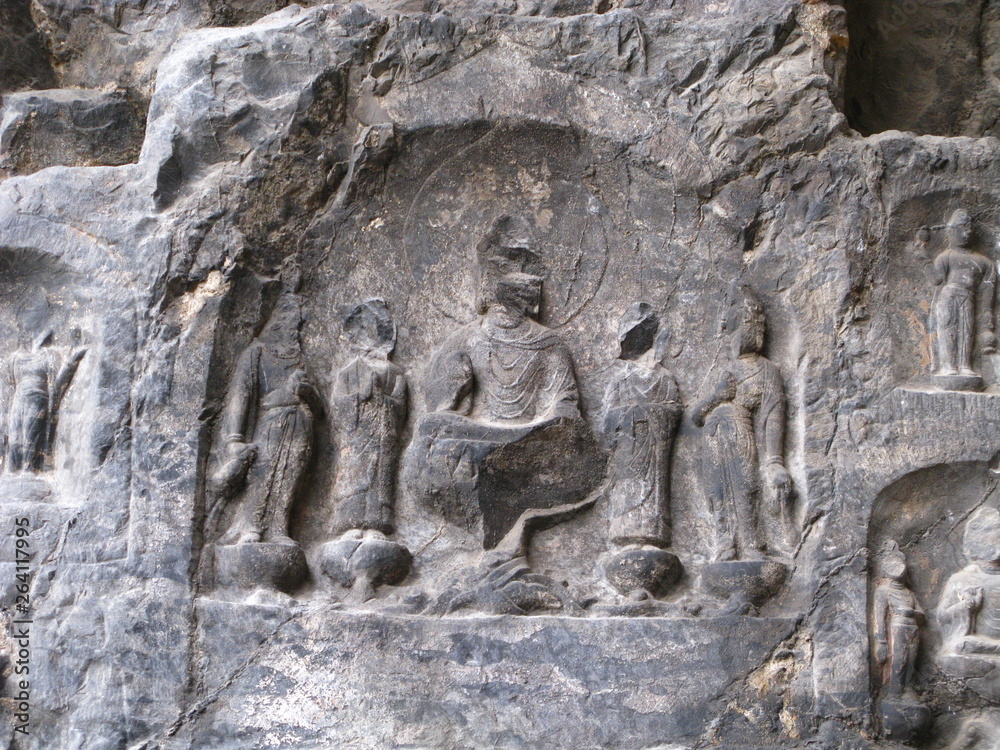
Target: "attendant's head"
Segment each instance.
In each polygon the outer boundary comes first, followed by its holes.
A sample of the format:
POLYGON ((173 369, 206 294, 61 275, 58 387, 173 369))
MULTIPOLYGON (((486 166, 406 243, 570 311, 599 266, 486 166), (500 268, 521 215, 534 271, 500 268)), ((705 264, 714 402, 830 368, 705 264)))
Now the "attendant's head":
POLYGON ((949 219, 946 226, 949 242, 952 246, 962 248, 967 248, 971 246, 974 234, 974 227, 972 218, 968 212, 960 208, 954 212, 949 219))
POLYGON ((357 305, 349 311, 344 320, 344 331, 352 349, 360 354, 385 359, 391 355, 396 341, 396 328, 385 302, 380 299, 371 299, 357 305))
POLYGON ((763 306, 758 298, 749 288, 744 286, 738 290, 730 306, 724 326, 724 330, 735 334, 736 338, 735 343, 737 355, 763 352, 766 332, 766 320, 763 306))
POLYGON ((905 555, 896 541, 891 540, 883 546, 879 569, 883 577, 899 582, 903 582, 906 578, 907 568, 905 555))
POLYGON ((644 302, 639 302, 631 305, 624 312, 619 326, 618 335, 620 351, 619 358, 625 360, 634 360, 639 358, 647 352, 654 346, 659 328, 659 319, 651 304, 644 302))

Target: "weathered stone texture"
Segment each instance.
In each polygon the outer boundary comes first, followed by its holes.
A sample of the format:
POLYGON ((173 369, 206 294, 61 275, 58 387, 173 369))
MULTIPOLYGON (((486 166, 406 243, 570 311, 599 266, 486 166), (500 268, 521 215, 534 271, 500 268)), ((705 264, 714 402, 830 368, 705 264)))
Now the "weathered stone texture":
POLYGON ((10 748, 696 748, 987 748, 1000 737, 991 681, 967 670, 992 665, 992 556, 962 546, 997 499, 1000 368, 992 338, 1000 215, 1000 142, 996 138, 999 10, 994 2, 885 4, 747 0, 337 3, 39 0, 0 7, 0 454, 0 606, 16 614, 18 518, 30 529, 31 733, 17 733, 13 665, 6 664, 4 741, 10 748))

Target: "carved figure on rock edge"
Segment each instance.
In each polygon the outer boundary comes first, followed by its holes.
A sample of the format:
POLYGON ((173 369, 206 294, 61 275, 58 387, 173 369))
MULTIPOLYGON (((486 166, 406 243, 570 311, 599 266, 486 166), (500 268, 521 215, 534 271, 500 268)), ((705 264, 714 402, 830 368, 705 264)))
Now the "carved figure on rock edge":
POLYGON ((234 370, 222 414, 221 444, 216 455, 217 468, 209 480, 209 493, 213 504, 209 516, 213 528, 228 504, 232 510, 230 523, 215 549, 216 577, 219 583, 248 587, 260 585, 283 589, 294 587, 305 574, 305 558, 299 546, 288 536, 289 515, 314 448, 314 421, 322 412, 321 402, 305 369, 299 332, 302 318, 298 268, 290 261, 280 271, 283 289, 263 330, 241 355, 234 370))
POLYGON ((921 640, 921 630, 925 622, 925 615, 913 592, 908 588, 906 557, 896 542, 890 541, 883 548, 879 565, 880 580, 873 593, 873 622, 874 659, 879 672, 881 690, 878 701, 883 731, 887 736, 905 741, 912 741, 929 725, 930 713, 918 700, 913 688, 913 678, 921 640))
POLYGON ((344 330, 356 357, 336 374, 332 400, 333 422, 338 435, 339 450, 333 495, 336 506, 336 532, 341 537, 323 546, 323 571, 346 588, 360 583, 366 597, 378 585, 400 583, 409 572, 412 558, 406 547, 386 537, 394 532, 394 501, 399 435, 405 423, 408 404, 407 380, 402 369, 390 361, 396 338, 396 327, 384 302, 375 298, 355 306, 344 319, 344 330))
POLYGON ((74 348, 63 360, 52 345, 53 332, 46 329, 34 339, 30 349, 15 352, 11 361, 11 377, 14 388, 8 414, 6 469, 8 473, 41 472, 53 446, 59 407, 86 351, 83 347, 74 348))
POLYGON ((657 597, 667 593, 681 574, 680 560, 667 550, 671 542, 670 507, 670 471, 674 438, 682 410, 676 381, 664 365, 666 336, 659 335, 659 318, 648 303, 635 303, 625 311, 619 329, 620 365, 607 386, 603 402, 602 427, 610 448, 608 497, 610 521, 609 541, 617 548, 602 560, 601 567, 606 580, 624 596, 640 590, 657 597))
POLYGON ((707 567, 703 579, 713 592, 735 598, 733 603, 740 610, 759 603, 773 595, 783 582, 787 567, 766 557, 774 546, 767 542, 764 513, 779 517, 786 536, 792 534, 791 483, 784 461, 786 402, 782 378, 777 366, 763 355, 766 330, 764 307, 748 287, 737 290, 724 323, 724 331, 733 334, 733 358, 710 390, 692 408, 693 423, 705 429, 707 448, 704 471, 716 534, 715 565, 707 567))
POLYGON ((936 613, 943 641, 937 664, 946 674, 963 680, 968 687, 993 700, 1000 700, 1000 510, 983 506, 967 520, 962 547, 970 564, 951 576, 944 587, 936 613))
MULTIPOLYGON (((517 556, 524 552, 523 538, 512 538, 536 529, 545 517, 552 522, 593 503, 587 498, 602 478, 605 461, 579 411, 579 398, 572 359, 560 336, 539 322, 543 278, 541 257, 533 250, 530 226, 520 217, 504 216, 495 221, 477 248, 481 278, 478 318, 449 337, 433 357, 424 389, 428 412, 418 422, 404 461, 404 480, 419 500, 452 522, 480 536, 485 549, 497 551, 489 558, 499 564, 511 563, 504 549, 517 556)), ((529 575, 526 561, 507 581, 529 575)), ((469 584, 475 591, 482 582, 469 584)))
POLYGON ((933 378, 935 385, 947 390, 983 390, 982 376, 974 370, 973 363, 977 338, 983 354, 996 353, 997 340, 994 330, 994 313, 996 286, 996 270, 992 261, 974 249, 975 227, 971 216, 964 210, 959 209, 952 214, 945 226, 949 246, 936 257, 930 270, 930 275, 935 288, 930 317, 935 367, 933 378))

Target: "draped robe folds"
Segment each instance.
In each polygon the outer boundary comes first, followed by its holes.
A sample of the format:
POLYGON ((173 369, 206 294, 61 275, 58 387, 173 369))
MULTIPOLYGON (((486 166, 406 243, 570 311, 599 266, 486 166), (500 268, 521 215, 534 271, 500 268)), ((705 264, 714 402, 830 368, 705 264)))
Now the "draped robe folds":
POLYGON ((609 495, 610 539, 615 545, 644 544, 668 548, 671 540, 669 493, 671 453, 681 411, 676 382, 670 373, 659 364, 649 367, 627 361, 607 386, 604 401, 604 427, 612 446, 609 495))
POLYGON ((390 362, 359 356, 338 373, 334 390, 333 404, 335 425, 339 432, 339 451, 334 489, 334 498, 337 510, 336 529, 338 533, 352 529, 376 530, 389 535, 393 530, 393 498, 398 449, 398 437, 407 412, 407 384, 402 369, 390 362))
POLYGON ((404 461, 404 480, 420 501, 463 528, 482 533, 484 547, 491 548, 509 531, 524 512, 578 502, 593 489, 604 466, 579 411, 579 397, 571 356, 558 334, 527 317, 508 329, 491 322, 488 314, 452 335, 434 356, 425 386, 428 413, 419 419, 404 461))
POLYGON ((298 352, 288 354, 256 341, 240 357, 223 416, 223 437, 228 441, 251 443, 257 448, 257 455, 247 474, 245 490, 236 510, 234 520, 223 540, 227 544, 239 541, 246 535, 259 535, 261 541, 287 541, 289 513, 302 474, 310 459, 313 446, 313 413, 299 391, 304 374, 298 352))
POLYGON ((578 416, 578 392, 570 356, 558 335, 531 319, 514 329, 504 329, 485 320, 468 328, 459 346, 469 357, 477 391, 472 418, 483 422, 523 424, 559 416, 578 416))
POLYGON ((765 462, 781 461, 784 435, 785 399, 779 368, 761 355, 742 356, 723 376, 729 385, 719 389, 715 404, 705 422, 708 437, 709 485, 718 537, 717 559, 724 560, 762 558, 765 547, 765 539, 760 516, 762 495, 761 470, 757 438, 765 446, 765 462))
POLYGON ((982 336, 992 333, 994 329, 993 317, 996 271, 992 263, 981 254, 951 248, 940 254, 934 261, 934 273, 940 286, 935 295, 932 305, 932 324, 937 370, 943 374, 958 373, 971 374, 977 333, 982 336))

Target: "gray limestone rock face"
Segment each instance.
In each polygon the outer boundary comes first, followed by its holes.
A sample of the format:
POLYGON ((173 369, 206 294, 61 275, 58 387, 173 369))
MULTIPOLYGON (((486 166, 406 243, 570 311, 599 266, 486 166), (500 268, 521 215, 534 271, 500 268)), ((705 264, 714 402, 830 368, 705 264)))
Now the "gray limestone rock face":
POLYGON ((8 0, 0 10, 0 94, 30 88, 48 88, 55 84, 55 75, 49 55, 45 37, 38 29, 31 12, 31 0, 8 0))
POLYGON ((442 0, 292 5, 279 0, 36 0, 0 6, 0 694, 2 744, 14 750, 381 748, 815 748, 877 750, 992 748, 1000 735, 1000 562, 1000 366, 996 337, 996 273, 1000 256, 1000 141, 996 140, 997 3, 883 3, 782 0, 442 0))
POLYGON ((55 89, 4 95, 0 109, 0 173, 6 176, 31 173, 50 166, 116 166, 136 161, 141 146, 144 128, 144 115, 122 90, 113 92, 55 89))

